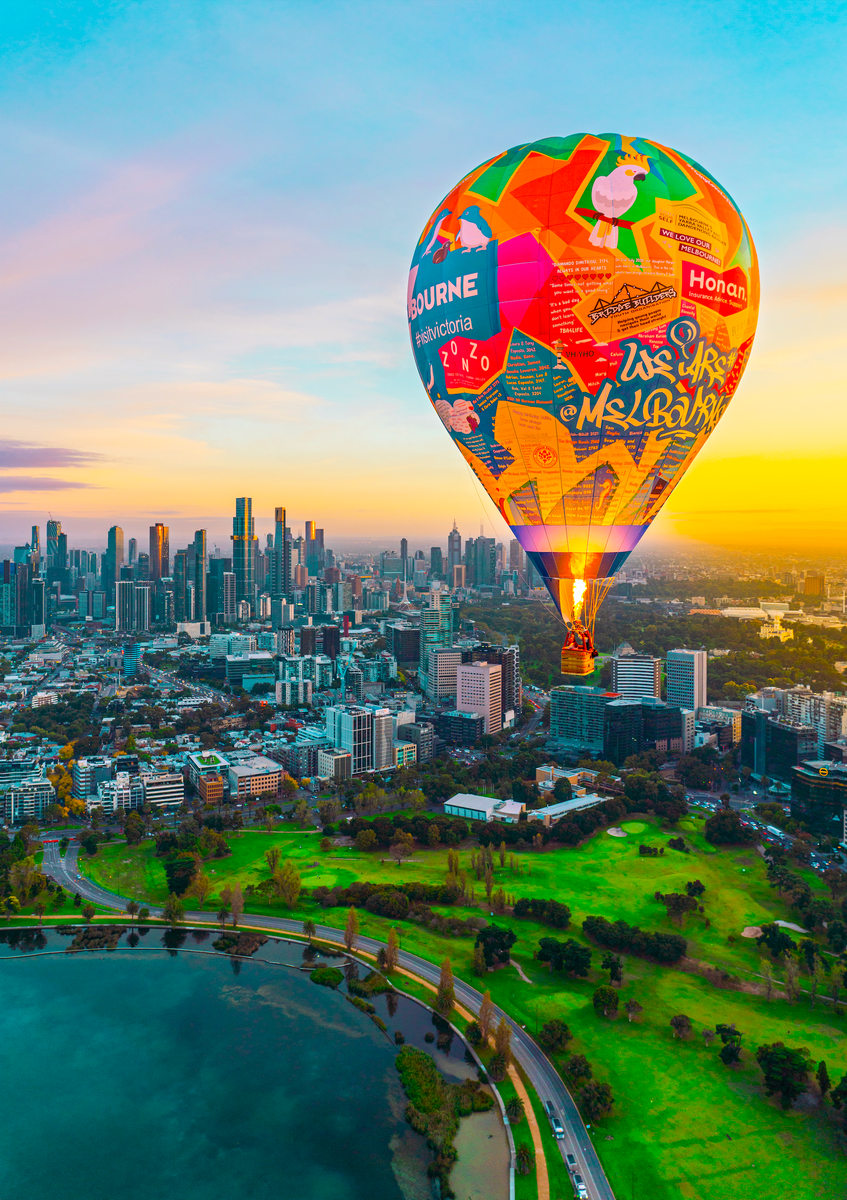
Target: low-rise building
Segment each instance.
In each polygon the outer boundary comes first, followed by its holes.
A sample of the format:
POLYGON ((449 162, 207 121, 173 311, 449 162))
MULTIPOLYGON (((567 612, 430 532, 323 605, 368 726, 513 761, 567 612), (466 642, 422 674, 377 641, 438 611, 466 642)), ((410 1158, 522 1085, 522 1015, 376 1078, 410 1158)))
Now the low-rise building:
POLYGON ((548 829, 570 813, 593 807, 603 802, 605 798, 595 793, 584 793, 569 800, 551 804, 545 807, 527 811, 527 821, 540 820, 548 829))
POLYGON ((417 749, 414 742, 395 739, 393 741, 393 765, 398 768, 411 766, 415 764, 416 760, 417 749))
POLYGON ((318 749, 317 754, 317 767, 316 776, 321 779, 336 782, 340 782, 352 777, 352 756, 349 752, 335 749, 318 749))
POLYGON ((486 822, 497 821, 514 824, 518 822, 525 811, 525 805, 512 800, 504 800, 498 798, 459 793, 444 803, 444 811, 446 815, 462 817, 466 819, 486 822))
POLYGON ((202 774, 197 781, 197 792, 204 805, 218 807, 223 803, 226 787, 224 777, 218 773, 202 774))
POLYGON ((256 755, 230 765, 229 770, 230 795, 240 801, 267 793, 279 795, 284 772, 280 764, 272 759, 261 755, 256 755))
POLYGON ((190 753, 186 756, 189 778, 192 785, 199 790, 199 780, 206 775, 226 775, 229 769, 229 761, 216 751, 209 750, 199 753, 190 753))
POLYGON ((178 772, 173 773, 143 774, 138 776, 144 787, 144 802, 158 808, 168 807, 173 808, 179 807, 184 801, 185 780, 182 774, 178 772))

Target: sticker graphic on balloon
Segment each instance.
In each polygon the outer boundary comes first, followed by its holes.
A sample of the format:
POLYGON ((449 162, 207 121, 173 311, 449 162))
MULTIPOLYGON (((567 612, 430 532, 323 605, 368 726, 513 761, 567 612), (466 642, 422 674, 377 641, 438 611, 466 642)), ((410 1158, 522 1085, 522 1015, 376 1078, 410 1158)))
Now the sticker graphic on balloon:
POLYGON ((759 305, 758 265, 751 235, 735 202, 707 170, 681 152, 644 138, 610 134, 576 134, 516 146, 476 168, 443 199, 423 231, 412 259, 407 292, 407 316, 415 362, 436 413, 539 572, 568 628, 562 671, 583 675, 593 671, 593 624, 599 602, 727 408, 750 356, 759 305))

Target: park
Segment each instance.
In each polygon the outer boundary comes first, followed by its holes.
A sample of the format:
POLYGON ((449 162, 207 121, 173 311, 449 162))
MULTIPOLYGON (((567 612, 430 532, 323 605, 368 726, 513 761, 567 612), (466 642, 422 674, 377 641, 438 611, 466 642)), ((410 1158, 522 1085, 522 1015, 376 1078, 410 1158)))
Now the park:
MULTIPOLYGON (((800 1200, 845 1190, 847 1171, 840 1114, 814 1081, 817 1064, 825 1062, 834 1086, 847 1070, 838 958, 828 952, 824 932, 809 936, 824 967, 785 981, 784 962, 743 932, 782 921, 796 924, 797 913, 769 882, 766 862, 752 846, 714 846, 705 839, 703 819, 689 814, 667 830, 651 815, 635 814, 621 825, 622 838, 600 829, 577 847, 494 847, 488 855, 473 837, 453 846, 415 842, 407 856, 394 858, 383 848, 362 851, 354 842, 281 822, 276 829, 226 835, 228 854, 201 862, 203 905, 213 923, 238 888, 245 907, 240 924, 258 923, 263 914, 344 928, 354 904, 359 933, 385 942, 395 928, 402 948, 437 964, 449 959, 456 977, 491 993, 492 1000, 541 1040, 550 1022, 564 1022, 570 1037, 549 1053, 572 1092, 581 1097, 587 1081, 609 1086, 613 1097, 612 1111, 591 1123, 594 1143, 616 1195, 716 1198, 730 1186, 755 1187, 768 1200, 790 1190, 800 1200), (685 954, 672 964, 638 953, 612 954, 582 929, 588 916, 686 940, 685 954), (809 1084, 787 1110, 767 1092, 756 1049, 777 1043, 809 1050, 809 1084), (507 964, 481 974, 472 925, 481 921, 514 934, 507 964), (571 910, 567 928, 513 913, 518 900, 557 901, 571 910), (406 893, 446 887, 461 894, 451 903, 404 904, 406 893), (549 962, 538 958, 542 938, 583 948, 549 962), (656 897, 683 896, 694 883, 697 903, 678 912, 656 897), (716 1027, 732 1031, 727 1040, 740 1051, 727 1062, 716 1027), (288 876, 289 888, 268 886, 275 874, 288 876), (594 997, 614 991, 603 1009, 594 997)), ((93 856, 80 853, 80 866, 93 881, 139 904, 166 905, 170 893, 165 862, 151 839, 134 844, 101 844, 93 856)), ((569 1181, 550 1137, 545 1150, 552 1196, 568 1196, 569 1181)), ((828 898, 826 886, 812 871, 799 869, 814 897, 828 898)), ((518 1176, 519 1196, 536 1195, 534 1178, 518 1176)), ((188 894, 181 901, 195 912, 202 905, 188 894)))

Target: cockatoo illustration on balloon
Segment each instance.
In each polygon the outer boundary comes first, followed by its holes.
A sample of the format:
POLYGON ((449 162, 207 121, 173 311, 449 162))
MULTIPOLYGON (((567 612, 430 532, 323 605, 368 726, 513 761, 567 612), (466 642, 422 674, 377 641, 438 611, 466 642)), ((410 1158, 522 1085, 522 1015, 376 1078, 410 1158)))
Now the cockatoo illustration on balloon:
MULTIPOLYGON (((633 206, 638 197, 636 183, 644 180, 650 169, 649 159, 632 148, 630 139, 623 139, 625 152, 618 159, 618 165, 606 176, 596 178, 592 187, 592 200, 595 210, 607 218, 620 218, 633 206)), ((589 242, 596 247, 616 250, 618 245, 618 226, 611 221, 600 218, 589 236, 589 242)))

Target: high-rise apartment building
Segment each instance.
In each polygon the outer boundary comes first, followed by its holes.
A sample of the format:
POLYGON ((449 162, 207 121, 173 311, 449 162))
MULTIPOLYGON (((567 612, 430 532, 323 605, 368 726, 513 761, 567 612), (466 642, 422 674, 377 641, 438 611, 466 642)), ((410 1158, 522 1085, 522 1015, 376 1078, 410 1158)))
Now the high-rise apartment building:
POLYGON ((161 523, 157 523, 149 528, 149 578, 153 583, 170 575, 169 529, 161 523))
POLYGON ((224 622, 231 622, 236 620, 237 612, 237 578, 235 572, 224 572, 222 578, 222 610, 224 622))
POLYGON ((257 539, 254 529, 254 520, 252 512, 252 497, 236 498, 236 514, 233 520, 233 532, 232 536, 233 550, 232 560, 236 583, 236 604, 245 601, 251 605, 255 602, 255 584, 254 561, 257 539))
POLYGON ((612 671, 611 689, 625 699, 638 700, 645 696, 652 696, 657 698, 661 697, 661 659, 651 655, 636 653, 628 643, 622 643, 615 651, 611 659, 612 671))
POLYGON ((425 674, 429 666, 429 650, 437 646, 448 647, 453 646, 454 638, 453 611, 450 593, 434 585, 423 597, 421 611, 420 661, 419 666, 421 672, 425 674))
POLYGON ((444 571, 444 561, 442 551, 440 547, 432 547, 430 553, 430 570, 432 575, 437 578, 443 577, 444 571))
POLYGON ((187 550, 178 550, 174 556, 173 575, 174 617, 176 622, 186 622, 187 550))
MULTIPOLYGON (((353 776, 373 769, 373 714, 369 709, 353 704, 336 705, 325 708, 325 728, 327 736, 334 746, 351 754, 351 767, 353 776)), ((391 731, 391 717, 388 713, 388 730, 391 731)))
POLYGON ((604 711, 607 705, 620 698, 615 692, 593 687, 570 685, 563 685, 550 689, 550 730, 551 740, 557 742, 561 748, 577 751, 584 751, 596 756, 604 750, 604 711))
POLYGON ((707 675, 708 655, 705 650, 676 649, 668 651, 666 662, 666 687, 668 704, 695 711, 707 705, 707 675))
POLYGON ((194 604, 193 621, 205 621, 207 616, 207 543, 206 530, 197 530, 194 536, 194 604))
POLYGON ((134 600, 135 584, 130 580, 118 580, 115 585, 116 594, 115 603, 115 630, 121 632, 130 632, 134 629, 135 619, 135 605, 134 600))
POLYGON ((290 533, 286 524, 286 509, 278 506, 275 510, 275 531, 273 537, 271 568, 270 593, 274 599, 291 597, 292 589, 292 543, 290 533))
POLYGON ((500 665, 484 662, 462 663, 457 669, 457 697, 456 706, 459 711, 479 714, 483 716, 485 734, 499 733, 503 726, 502 711, 502 671, 500 665))

